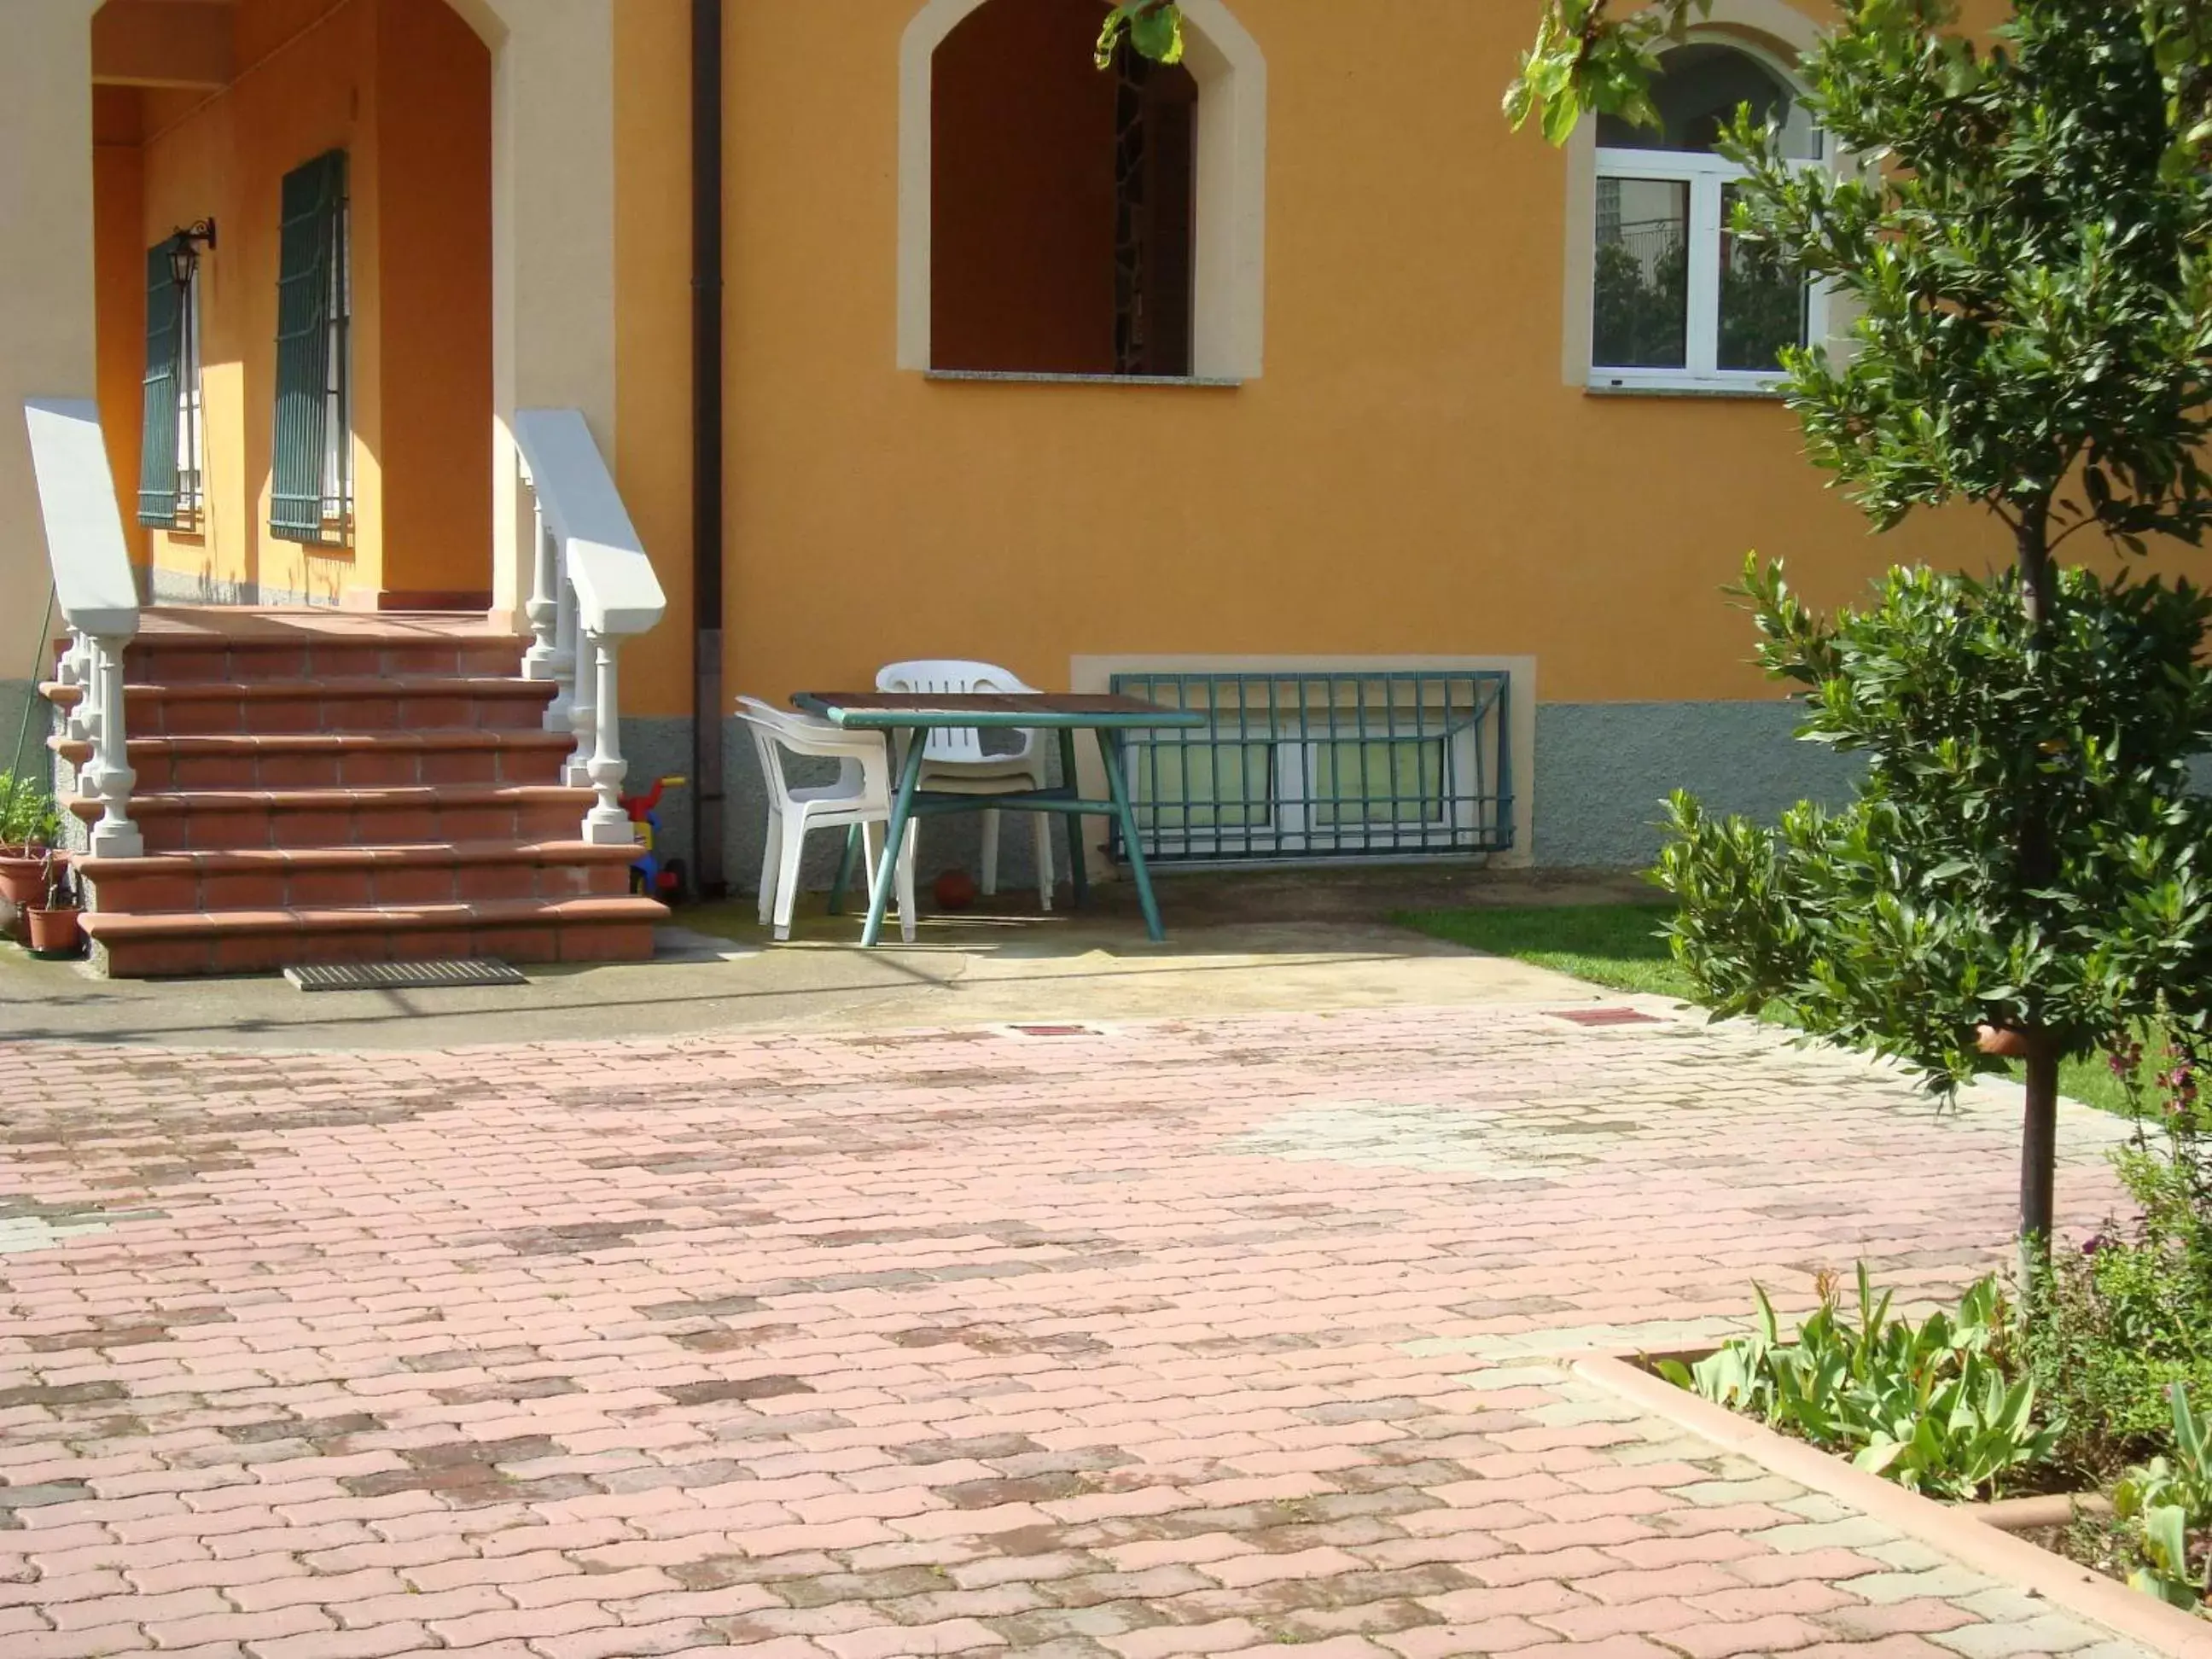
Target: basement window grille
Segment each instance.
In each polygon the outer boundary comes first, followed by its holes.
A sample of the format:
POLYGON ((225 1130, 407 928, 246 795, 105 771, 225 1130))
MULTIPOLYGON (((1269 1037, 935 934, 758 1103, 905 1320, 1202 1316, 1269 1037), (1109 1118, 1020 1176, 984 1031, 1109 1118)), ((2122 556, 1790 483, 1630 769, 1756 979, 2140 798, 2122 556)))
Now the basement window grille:
POLYGON ((1502 671, 1414 671, 1384 672, 1121 673, 1111 678, 1115 692, 1207 716, 1205 727, 1133 730, 1125 735, 1125 780, 1146 859, 1153 861, 1203 863, 1463 855, 1510 851, 1514 843, 1509 675, 1502 671))

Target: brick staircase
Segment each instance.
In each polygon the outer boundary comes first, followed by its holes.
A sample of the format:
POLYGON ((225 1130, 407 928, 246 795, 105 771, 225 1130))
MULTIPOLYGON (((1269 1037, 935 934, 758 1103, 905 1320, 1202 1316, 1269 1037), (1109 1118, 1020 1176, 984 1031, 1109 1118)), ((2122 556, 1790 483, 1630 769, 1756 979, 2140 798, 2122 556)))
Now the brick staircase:
MULTIPOLYGON (((525 963, 648 958, 663 905, 629 893, 629 848, 589 845, 577 837, 593 793, 560 782, 572 737, 542 728, 554 686, 516 675, 526 641, 488 628, 483 617, 289 611, 149 609, 125 659, 127 751, 137 778, 130 810, 145 840, 143 858, 78 858, 94 963, 117 977, 262 971, 301 963, 492 957, 525 963)), ((49 744, 72 769, 88 759, 89 745, 57 736, 49 744)), ((46 694, 66 708, 79 693, 57 684, 46 694)), ((73 807, 88 823, 100 815, 97 803, 73 807)))

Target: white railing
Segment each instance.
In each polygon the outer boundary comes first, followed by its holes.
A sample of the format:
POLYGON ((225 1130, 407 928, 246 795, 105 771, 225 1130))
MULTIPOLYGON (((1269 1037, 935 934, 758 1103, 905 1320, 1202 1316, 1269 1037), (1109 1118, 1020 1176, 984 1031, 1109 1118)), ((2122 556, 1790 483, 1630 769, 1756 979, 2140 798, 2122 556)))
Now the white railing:
POLYGON ((67 715, 70 738, 91 745, 91 756, 77 773, 79 798, 102 804, 103 811, 91 830, 91 852, 98 857, 137 857, 143 853, 143 837, 128 813, 135 775, 127 757, 124 680, 124 650, 139 626, 139 600, 95 403, 83 399, 36 398, 26 401, 25 413, 48 556, 61 612, 73 641, 60 665, 59 678, 82 692, 67 715))
POLYGON ((514 428, 526 484, 534 496, 532 584, 526 611, 535 639, 523 658, 524 678, 554 683, 559 690, 545 716, 547 729, 573 731, 576 744, 563 767, 564 781, 592 787, 599 795, 581 826, 585 842, 618 846, 634 839, 632 823, 620 805, 620 787, 627 769, 620 748, 617 668, 621 641, 654 627, 665 611, 665 598, 594 439, 579 410, 554 409, 518 411, 514 428))

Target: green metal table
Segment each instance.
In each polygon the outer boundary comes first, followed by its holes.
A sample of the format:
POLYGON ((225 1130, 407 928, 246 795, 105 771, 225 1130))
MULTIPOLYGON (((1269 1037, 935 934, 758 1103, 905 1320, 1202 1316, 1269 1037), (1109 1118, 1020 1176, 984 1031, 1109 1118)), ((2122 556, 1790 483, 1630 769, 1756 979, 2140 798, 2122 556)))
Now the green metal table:
MULTIPOLYGON (((1150 938, 1158 943, 1165 936, 1128 795, 1121 733, 1131 729, 1204 726, 1204 714, 1170 708, 1119 695, 1039 693, 907 694, 878 692, 804 692, 793 698, 795 705, 847 728, 909 734, 862 943, 872 947, 878 941, 893 884, 891 878, 910 823, 915 817, 988 810, 1058 813, 1066 819, 1071 877, 1079 907, 1088 896, 1088 882, 1079 825, 1083 816, 1109 816, 1118 821, 1150 938), (923 791, 920 787, 929 730, 962 727, 1049 730, 1057 732, 1064 783, 1056 787, 984 795, 923 791), (1091 731, 1098 744, 1110 799, 1103 802, 1082 799, 1077 781, 1075 732, 1091 731)), ((841 895, 859 839, 857 830, 848 837, 846 863, 837 880, 841 895)))

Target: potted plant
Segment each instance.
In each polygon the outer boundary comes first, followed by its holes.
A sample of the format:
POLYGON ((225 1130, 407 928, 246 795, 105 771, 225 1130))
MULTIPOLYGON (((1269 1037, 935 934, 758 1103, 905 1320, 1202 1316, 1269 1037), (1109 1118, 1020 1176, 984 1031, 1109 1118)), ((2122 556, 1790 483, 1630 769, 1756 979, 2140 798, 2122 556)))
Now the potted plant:
POLYGON ((41 861, 42 903, 25 907, 32 954, 47 959, 74 957, 81 949, 81 909, 70 879, 66 854, 49 851, 41 861))
POLYGON ((0 772, 0 896, 21 906, 33 903, 43 896, 44 859, 59 823, 46 794, 31 780, 0 772))

